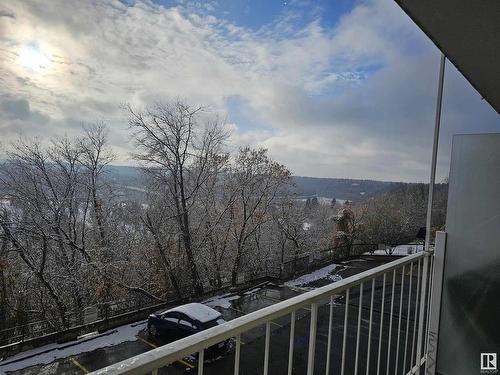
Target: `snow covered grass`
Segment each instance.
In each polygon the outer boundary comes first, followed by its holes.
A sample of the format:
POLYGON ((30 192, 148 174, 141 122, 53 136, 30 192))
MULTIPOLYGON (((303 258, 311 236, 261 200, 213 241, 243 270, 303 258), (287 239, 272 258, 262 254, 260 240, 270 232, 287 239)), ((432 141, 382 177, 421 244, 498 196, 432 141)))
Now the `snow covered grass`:
POLYGON ((99 348, 117 345, 124 342, 137 340, 136 336, 143 327, 146 321, 125 325, 106 332, 94 338, 85 338, 71 342, 62 344, 51 344, 47 345, 20 353, 12 357, 7 358, 3 361, 0 361, 0 374, 10 371, 14 371, 40 364, 48 364, 56 360, 65 358, 85 352, 89 352, 99 348))
POLYGON ((332 275, 331 272, 334 271, 337 266, 336 264, 331 264, 327 266, 310 273, 284 283, 285 286, 302 286, 309 283, 322 279, 327 279, 333 281, 338 281, 341 277, 336 274, 332 275))

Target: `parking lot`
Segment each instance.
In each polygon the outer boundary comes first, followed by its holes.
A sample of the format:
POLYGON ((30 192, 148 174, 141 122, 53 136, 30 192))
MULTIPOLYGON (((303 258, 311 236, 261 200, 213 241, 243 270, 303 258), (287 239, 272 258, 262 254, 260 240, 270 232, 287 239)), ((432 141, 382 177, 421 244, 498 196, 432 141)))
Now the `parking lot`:
MULTIPOLYGON (((10 375, 33 374, 81 374, 90 372, 150 350, 164 344, 160 339, 148 335, 145 321, 141 321, 114 330, 84 342, 62 347, 57 347, 40 354, 24 353, 32 357, 23 359, 23 353, 0 363, 0 371, 10 375)), ((367 255, 332 266, 328 266, 282 285, 270 284, 236 295, 222 296, 205 302, 220 311, 226 320, 230 320, 303 293, 309 289, 322 286, 393 260, 393 257, 367 255)), ((290 315, 272 321, 271 330, 269 374, 287 374, 290 333, 290 315)), ((265 325, 242 335, 240 374, 262 374, 264 358, 265 325)), ((305 373, 309 343, 310 310, 306 308, 297 312, 294 344, 293 373, 305 373)), ((335 300, 333 311, 331 373, 340 372, 344 326, 345 296, 339 296, 335 300)), ((346 356, 346 374, 353 373, 359 301, 359 287, 351 291, 349 299, 346 356)), ((328 300, 319 307, 316 349, 316 373, 324 373, 328 333, 329 309, 328 300)), ((370 371, 377 365, 379 340, 378 335, 381 316, 382 279, 376 281, 374 291, 374 298, 370 371)), ((363 364, 368 352, 367 346, 371 284, 364 287, 360 340, 359 363, 363 364)), ((230 350, 226 355, 205 365, 204 374, 219 374, 232 373, 234 366, 234 350, 230 350)), ((393 347, 399 333, 401 346, 405 344, 407 320, 397 331, 398 321, 388 314, 392 290, 386 287, 383 325, 393 319, 393 347)), ((194 374, 197 363, 194 357, 187 357, 159 371, 160 374, 194 374)), ((388 338, 386 334, 382 336, 380 362, 381 368, 385 368, 388 338)), ((411 309, 407 344, 412 346, 413 321, 411 309)), ((400 296, 399 282, 402 277, 398 274, 395 295, 400 296)), ((402 316, 406 317, 406 303, 404 303, 402 316)), ((404 287, 403 296, 408 293, 408 288, 404 287)), ((394 360, 397 353, 389 353, 394 360)), ((358 370, 366 374, 366 367, 358 370)))

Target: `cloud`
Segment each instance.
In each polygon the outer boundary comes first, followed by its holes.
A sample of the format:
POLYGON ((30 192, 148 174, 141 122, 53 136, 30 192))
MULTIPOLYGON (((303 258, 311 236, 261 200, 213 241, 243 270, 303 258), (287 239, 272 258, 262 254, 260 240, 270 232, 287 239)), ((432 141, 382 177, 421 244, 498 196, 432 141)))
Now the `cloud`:
POLYGON ((8 10, 4 10, 0 9, 0 17, 4 17, 15 18, 15 14, 12 12, 8 10))
POLYGON ((14 120, 28 121, 36 123, 40 125, 46 124, 50 119, 49 117, 40 112, 31 110, 29 101, 25 99, 20 99, 12 98, 8 97, 0 97, 0 108, 2 112, 1 118, 5 120, 14 120))
MULTIPOLYGON (((323 24, 319 7, 311 7, 309 17, 301 17, 304 7, 284 12, 272 22, 254 31, 225 20, 218 3, 179 2, 178 6, 168 8, 149 2, 138 1, 128 4, 115 0, 96 2, 68 1, 6 1, 9 16, 0 17, 0 70, 1 130, 4 140, 14 139, 21 129, 27 135, 53 136, 76 133, 81 123, 101 120, 109 122, 111 141, 120 157, 119 163, 129 163, 128 154, 132 147, 121 105, 126 102, 140 108, 155 101, 181 97, 193 103, 207 105, 231 119, 238 113, 244 113, 233 125, 232 147, 249 144, 268 148, 274 157, 300 175, 357 177, 400 180, 426 180, 428 174, 435 99, 438 51, 392 0, 370 0, 358 2, 331 28, 323 24), (23 49, 35 44, 48 58, 47 66, 36 71, 25 66, 34 65, 20 61, 23 49), (241 98, 235 104, 230 98, 241 98)), ((451 132, 469 130, 473 121, 477 131, 491 130, 497 121, 489 107, 452 67, 448 72, 443 122, 443 158, 441 171, 445 174, 451 132)))
POLYGON ((6 116, 16 119, 27 119, 30 115, 30 109, 29 102, 24 99, 11 99, 7 98, 0 101, 0 107, 4 112, 6 116))

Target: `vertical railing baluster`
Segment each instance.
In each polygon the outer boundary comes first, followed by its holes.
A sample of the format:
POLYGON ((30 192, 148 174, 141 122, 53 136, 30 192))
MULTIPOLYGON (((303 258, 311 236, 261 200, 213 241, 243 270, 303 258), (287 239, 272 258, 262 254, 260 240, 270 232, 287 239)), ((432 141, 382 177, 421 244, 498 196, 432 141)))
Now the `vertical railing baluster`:
POLYGON ((426 319, 426 327, 424 341, 424 354, 427 362, 429 348, 428 348, 430 320, 430 310, 431 306, 432 290, 434 282, 434 269, 435 253, 430 257, 429 266, 429 271, 428 282, 429 286, 428 291, 427 310, 426 319))
POLYGON ((153 371, 152 369, 152 375, 158 375, 158 369, 154 369, 153 371))
POLYGON ((347 333, 348 313, 349 297, 350 289, 346 289, 345 313, 344 323, 343 342, 342 352, 341 371, 341 375, 344 375, 345 365, 346 344, 347 333))
POLYGON ((240 354, 241 352, 241 336, 239 333, 236 337, 236 341, 235 358, 234 371, 234 375, 239 375, 240 354))
POLYGON ((293 361, 294 341, 295 327, 296 313, 294 310, 291 314, 290 338, 289 346, 289 350, 288 371, 288 375, 292 374, 293 365, 293 361))
POLYGON ((309 347, 308 356, 307 375, 313 375, 314 370, 315 350, 316 339, 317 323, 318 307, 318 303, 311 303, 311 315, 310 328, 309 347))
POLYGON ((270 338, 270 322, 269 320, 266 324, 266 328, 265 345, 265 350, 264 365, 264 369, 263 373, 264 375, 268 375, 269 354, 270 338))
POLYGON ((414 317, 414 323, 412 341, 411 359, 410 362, 410 369, 412 369, 414 364, 415 342, 417 324, 417 320, 418 316, 417 316, 419 305, 418 306, 420 292, 421 282, 420 278, 421 272, 421 263, 420 258, 418 262, 417 277, 417 289, 415 298, 414 317))
POLYGON ((407 321, 405 335, 404 355, 403 358, 403 375, 406 373, 406 363, 407 353, 408 341, 410 322, 411 306, 412 284, 412 279, 413 263, 410 263, 410 271, 409 278, 410 276, 409 289, 408 297, 407 312, 407 321))
POLYGON ((386 371, 386 375, 389 375, 390 365, 390 356, 391 352, 390 350, 392 338, 392 327, 393 315, 394 301, 395 293, 396 273, 396 269, 394 269, 393 272, 392 284, 391 301, 390 315, 389 318, 390 319, 389 326, 389 330, 388 345, 387 354, 386 371))
POLYGON ((369 373, 370 358, 371 340, 372 323, 373 315, 373 307, 375 288, 375 283, 376 279, 375 276, 372 280, 371 296, 370 305, 369 330, 368 328, 368 346, 367 351, 366 370, 366 374, 368 375, 369 373))
POLYGON ((332 337, 333 315, 334 298, 333 294, 330 298, 329 320, 328 331, 327 351, 326 364, 326 370, 325 375, 329 375, 330 369, 331 346, 332 337))
POLYGON ((383 279, 382 297, 381 306, 381 315, 380 320, 379 339, 378 345, 377 366, 377 375, 379 375, 380 370, 381 356, 381 347, 382 343, 383 325, 384 316, 385 298, 386 276, 384 272, 383 279))
POLYGON ((359 296, 358 313, 357 331, 356 340, 355 364, 355 370, 354 375, 357 375, 358 371, 359 346, 361 326, 362 307, 363 291, 363 283, 361 283, 359 288, 360 292, 359 296))
POLYGON ((199 351, 198 356, 198 375, 203 375, 204 365, 204 349, 203 349, 199 351))
POLYGON ((404 281, 405 271, 405 267, 403 264, 402 270, 401 285, 400 298, 399 315, 398 324, 397 345, 396 356, 395 369, 394 373, 397 373, 399 358, 400 335, 402 313, 403 301, 404 281))
POLYGON ((418 326, 417 336, 416 359, 417 364, 420 368, 421 363, 422 351, 424 346, 422 341, 424 336, 424 315, 427 315, 425 307, 426 305, 426 297, 428 281, 429 256, 425 256, 423 260, 422 271, 422 275, 420 293, 419 319, 418 326))

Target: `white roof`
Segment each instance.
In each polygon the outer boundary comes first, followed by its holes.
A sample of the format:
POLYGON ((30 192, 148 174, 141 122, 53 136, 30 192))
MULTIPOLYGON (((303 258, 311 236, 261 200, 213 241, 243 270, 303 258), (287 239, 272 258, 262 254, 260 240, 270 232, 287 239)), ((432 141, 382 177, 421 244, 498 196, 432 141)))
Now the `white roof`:
POLYGON ((221 315, 219 312, 207 306, 200 303, 191 303, 183 305, 167 310, 163 313, 170 312, 178 312, 183 313, 192 319, 197 320, 203 323, 219 318, 221 315))

